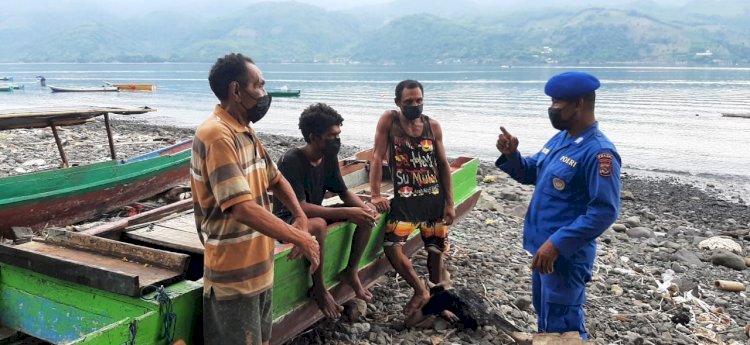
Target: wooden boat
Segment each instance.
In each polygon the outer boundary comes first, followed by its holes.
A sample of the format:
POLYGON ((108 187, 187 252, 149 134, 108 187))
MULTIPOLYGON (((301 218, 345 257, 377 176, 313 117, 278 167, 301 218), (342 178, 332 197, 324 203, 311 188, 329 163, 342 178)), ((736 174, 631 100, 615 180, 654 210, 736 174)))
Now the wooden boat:
MULTIPOLYGON (((0 245, 0 306, 4 311, 0 317, 0 324, 48 341, 64 340, 68 344, 121 344, 131 340, 133 332, 138 344, 163 344, 165 312, 157 313, 158 305, 134 296, 119 296, 114 290, 121 285, 133 286, 132 282, 116 284, 94 283, 108 266, 102 267, 99 259, 94 266, 71 260, 84 254, 72 254, 52 261, 63 268, 82 266, 79 270, 49 270, 50 263, 44 260, 51 254, 39 251, 40 243, 26 248, 9 249, 10 245, 0 245), (29 308, 7 308, 11 305, 25 305, 29 308), (67 316, 61 322, 56 322, 62 314, 67 316), (136 327, 136 332, 129 331, 129 327, 136 327), (22 255, 25 260, 15 259, 22 255)), ((193 263, 186 273, 186 280, 166 287, 176 315, 175 339, 180 338, 190 343, 199 337, 200 319, 202 284, 192 280, 202 277, 202 246, 198 239, 192 213, 192 200, 188 199, 109 224, 102 225, 86 231, 80 235, 93 235, 122 239, 136 247, 151 246, 166 251, 190 255, 193 263)), ((287 261, 292 245, 277 245, 275 252, 275 280, 273 296, 273 344, 280 344, 298 334, 323 317, 317 306, 307 295, 311 280, 304 260, 287 261)), ((354 225, 347 223, 330 224, 326 240, 325 281, 335 299, 341 304, 355 296, 347 285, 339 283, 339 274, 347 265, 354 225)), ((457 216, 464 216, 476 203, 480 194, 476 181, 478 160, 463 157, 454 161, 451 166, 457 216)), ((361 262, 359 276, 367 288, 392 267, 382 253, 384 216, 374 229, 361 262)), ((366 198, 369 176, 366 162, 371 154, 368 150, 341 162, 343 178, 352 191, 366 198)), ((415 231, 404 247, 407 254, 411 255, 423 246, 420 237, 415 231)), ((386 180, 381 187, 384 192, 392 192, 392 184, 386 180)), ((325 204, 335 204, 341 200, 337 198, 326 199, 325 204)))
POLYGON ((52 92, 116 92, 120 90, 116 87, 112 86, 105 86, 107 85, 96 87, 73 87, 75 86, 67 87, 63 87, 48 85, 52 92))
POLYGON ((0 129, 18 128, 51 127, 62 158, 64 168, 0 178, 0 236, 13 239, 12 227, 28 227, 37 230, 50 226, 63 226, 72 224, 154 195, 188 181, 188 164, 190 157, 191 141, 186 141, 140 156, 118 161, 114 148, 109 123, 109 113, 126 114, 137 114, 154 111, 148 108, 107 108, 83 107, 58 109, 40 108, 22 110, 0 111, 0 129), (105 115, 105 124, 109 139, 111 160, 82 166, 67 167, 67 159, 57 132, 57 126, 81 123, 101 115, 105 115))
POLYGON ((111 86, 115 86, 118 90, 123 91, 155 91, 157 87, 155 86, 157 85, 149 84, 111 84, 111 86))
POLYGON ((297 89, 270 89, 272 90, 268 90, 268 94, 272 96, 273 97, 299 97, 301 93, 301 90, 297 89))
POLYGON ((725 117, 746 118, 750 118, 750 113, 722 113, 722 116, 725 117))

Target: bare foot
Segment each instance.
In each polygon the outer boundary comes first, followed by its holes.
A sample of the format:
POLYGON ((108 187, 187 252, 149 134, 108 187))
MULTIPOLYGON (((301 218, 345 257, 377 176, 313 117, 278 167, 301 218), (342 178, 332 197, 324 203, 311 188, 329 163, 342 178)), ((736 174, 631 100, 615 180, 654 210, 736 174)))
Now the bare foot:
POLYGON ((321 291, 316 291, 313 293, 315 301, 323 314, 326 318, 333 319, 337 319, 341 317, 341 312, 343 311, 343 307, 337 304, 331 294, 326 290, 321 291))
POLYGON ((342 280, 351 287, 354 291, 356 297, 365 301, 368 302, 372 299, 373 296, 370 291, 369 291, 363 287, 356 271, 351 271, 347 270, 342 273, 342 280))
POLYGON ((404 313, 407 317, 416 312, 420 308, 428 301, 430 297, 429 293, 426 291, 423 293, 415 293, 409 301, 404 308, 404 313))
POLYGON ((445 320, 451 323, 454 323, 460 321, 460 319, 455 314, 448 310, 443 310, 440 314, 441 317, 445 320))

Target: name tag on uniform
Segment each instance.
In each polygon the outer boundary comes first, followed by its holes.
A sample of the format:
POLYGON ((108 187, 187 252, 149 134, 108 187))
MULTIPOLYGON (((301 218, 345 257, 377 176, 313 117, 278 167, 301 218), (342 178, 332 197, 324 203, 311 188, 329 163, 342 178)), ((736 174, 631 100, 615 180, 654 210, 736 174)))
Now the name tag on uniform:
POLYGON ((560 156, 560 161, 574 168, 577 166, 577 162, 574 160, 566 156, 562 156, 561 158, 560 156))

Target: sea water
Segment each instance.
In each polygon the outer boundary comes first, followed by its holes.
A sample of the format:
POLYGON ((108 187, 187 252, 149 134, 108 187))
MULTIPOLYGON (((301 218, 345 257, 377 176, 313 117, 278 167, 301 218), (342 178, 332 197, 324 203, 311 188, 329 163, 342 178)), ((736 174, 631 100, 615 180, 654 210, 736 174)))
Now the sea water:
MULTIPOLYGON (((448 156, 466 155, 491 160, 496 158, 495 142, 502 125, 520 139, 520 152, 533 155, 555 132, 546 116, 550 100, 543 92, 544 83, 552 75, 569 70, 583 70, 598 76, 603 86, 597 91, 596 114, 601 129, 616 145, 623 161, 624 171, 636 174, 679 177, 691 183, 714 184, 726 191, 750 198, 750 119, 722 117, 722 113, 750 113, 750 68, 640 67, 591 67, 462 65, 395 66, 313 64, 259 64, 269 88, 302 89, 300 98, 275 98, 267 116, 255 126, 259 131, 300 137, 297 117, 308 104, 325 102, 340 112, 345 119, 341 137, 344 144, 366 147, 372 145, 376 122, 383 112, 394 108, 394 87, 402 79, 416 79, 423 82, 425 89, 424 112, 441 123, 448 156)), ((217 102, 208 84, 207 78, 211 63, 186 64, 160 63, 156 64, 0 64, 0 76, 13 76, 16 83, 25 85, 25 90, 0 94, 0 109, 39 106, 103 105, 110 106, 149 106, 159 111, 136 117, 153 123, 194 127, 210 114, 217 102), (44 76, 49 86, 100 86, 105 81, 115 83, 146 83, 159 85, 155 92, 86 93, 51 93, 48 88, 39 86, 36 76, 44 76)))

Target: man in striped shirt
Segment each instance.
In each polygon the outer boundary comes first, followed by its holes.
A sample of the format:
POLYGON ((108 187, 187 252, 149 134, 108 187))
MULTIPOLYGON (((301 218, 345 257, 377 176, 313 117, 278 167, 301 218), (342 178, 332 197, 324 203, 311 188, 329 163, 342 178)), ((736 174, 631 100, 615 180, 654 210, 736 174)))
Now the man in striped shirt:
POLYGON ((270 339, 272 322, 271 309, 275 239, 294 244, 294 252, 304 255, 311 263, 311 271, 316 270, 319 263, 319 249, 316 239, 307 232, 307 219, 298 202, 290 185, 278 171, 272 159, 267 155, 252 126, 264 116, 272 100, 265 90, 262 72, 251 59, 240 54, 228 54, 214 63, 209 76, 210 87, 220 101, 211 116, 196 129, 191 160, 191 180, 197 229, 204 246, 204 338, 206 344, 267 344, 270 339), (274 194, 276 201, 284 204, 296 218, 291 225, 274 216, 270 211, 269 188, 274 194))

